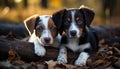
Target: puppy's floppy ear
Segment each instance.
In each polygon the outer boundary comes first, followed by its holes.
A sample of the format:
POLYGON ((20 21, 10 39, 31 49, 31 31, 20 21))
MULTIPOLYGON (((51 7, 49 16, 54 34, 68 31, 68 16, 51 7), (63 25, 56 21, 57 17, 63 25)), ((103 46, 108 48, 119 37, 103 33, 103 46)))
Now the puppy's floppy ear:
POLYGON ((94 11, 86 7, 82 6, 81 5, 80 10, 83 14, 85 21, 85 22, 87 25, 89 27, 94 17, 95 13, 93 12, 94 11))
POLYGON ((66 10, 67 9, 63 9, 61 10, 60 10, 52 14, 52 18, 60 33, 61 35, 63 31, 63 28, 61 28, 62 24, 63 17, 64 13, 66 10))
POLYGON ((37 19, 39 18, 39 15, 35 14, 36 15, 33 15, 24 20, 25 27, 26 27, 30 35, 33 33, 37 19))

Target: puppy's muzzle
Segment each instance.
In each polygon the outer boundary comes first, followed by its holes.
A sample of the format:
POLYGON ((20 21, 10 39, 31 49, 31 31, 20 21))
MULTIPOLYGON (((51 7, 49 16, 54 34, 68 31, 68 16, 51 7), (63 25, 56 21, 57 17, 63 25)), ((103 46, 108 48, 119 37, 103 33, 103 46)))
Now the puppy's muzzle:
POLYGON ((46 43, 50 43, 50 39, 51 40, 49 37, 45 37, 44 40, 46 43))
POLYGON ((77 32, 78 31, 73 30, 71 32, 70 30, 70 34, 72 37, 76 36, 77 32))

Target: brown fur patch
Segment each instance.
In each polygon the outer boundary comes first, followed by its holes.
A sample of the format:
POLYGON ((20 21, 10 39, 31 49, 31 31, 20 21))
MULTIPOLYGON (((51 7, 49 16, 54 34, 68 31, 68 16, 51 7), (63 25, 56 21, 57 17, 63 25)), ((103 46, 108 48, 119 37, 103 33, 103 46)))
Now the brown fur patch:
POLYGON ((66 19, 68 20, 66 21, 71 22, 71 19, 69 18, 66 19))
POLYGON ((83 29, 84 28, 80 28, 79 30, 82 35, 83 29))
POLYGON ((43 23, 42 23, 36 27, 36 34, 39 38, 40 37, 42 32, 45 27, 43 23))
POLYGON ((50 28, 50 29, 55 26, 55 25, 52 19, 50 18, 48 22, 48 28, 50 28))
POLYGON ((33 15, 24 20, 25 27, 26 27, 30 35, 33 33, 36 21, 39 17, 39 15, 35 14, 37 15, 33 15))
POLYGON ((54 39, 56 37, 58 32, 57 29, 56 25, 55 24, 52 19, 51 17, 48 22, 48 27, 50 30, 53 37, 54 39))
POLYGON ((79 17, 76 17, 75 20, 78 21, 79 19, 79 17))

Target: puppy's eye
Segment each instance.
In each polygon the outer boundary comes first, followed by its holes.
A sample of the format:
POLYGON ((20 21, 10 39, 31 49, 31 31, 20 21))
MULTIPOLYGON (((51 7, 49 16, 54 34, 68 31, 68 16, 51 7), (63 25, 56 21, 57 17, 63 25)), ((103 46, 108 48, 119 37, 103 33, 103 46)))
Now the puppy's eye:
POLYGON ((77 24, 80 25, 83 23, 80 21, 78 21, 77 24))
POLYGON ((64 26, 67 26, 71 24, 68 22, 63 23, 66 25, 64 26))
POLYGON ((43 28, 44 27, 41 27, 37 28, 38 33, 39 32, 42 32, 43 28))
POLYGON ((52 27, 51 29, 52 31, 56 31, 58 29, 56 27, 52 27))

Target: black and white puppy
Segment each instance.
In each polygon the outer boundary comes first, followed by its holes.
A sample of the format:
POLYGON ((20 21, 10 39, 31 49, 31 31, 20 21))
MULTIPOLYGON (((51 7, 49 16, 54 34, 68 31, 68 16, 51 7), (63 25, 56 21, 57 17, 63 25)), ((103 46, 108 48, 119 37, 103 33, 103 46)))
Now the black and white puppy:
POLYGON ((74 52, 78 52, 80 53, 78 57, 75 61, 75 65, 79 66, 83 66, 87 64, 86 63, 87 60, 90 56, 91 52, 97 50, 98 43, 97 40, 96 36, 89 28, 92 21, 94 17, 94 12, 90 9, 83 7, 82 7, 78 9, 72 8, 74 9, 63 9, 59 11, 54 13, 52 19, 53 17, 53 21, 57 24, 57 26, 59 29, 60 34, 62 35, 60 48, 58 57, 57 59, 58 63, 62 64, 67 63, 67 52, 66 48, 68 48, 74 52))
POLYGON ((30 37, 28 41, 29 42, 33 42, 34 44, 34 50, 36 55, 40 56, 44 56, 46 52, 45 48, 43 47, 46 46, 58 46, 56 45, 57 43, 56 39, 55 39, 58 34, 58 31, 56 26, 51 17, 52 16, 46 15, 41 15, 43 16, 36 15, 34 15, 26 19, 25 20, 24 22, 25 26, 27 29, 30 35, 30 37))

